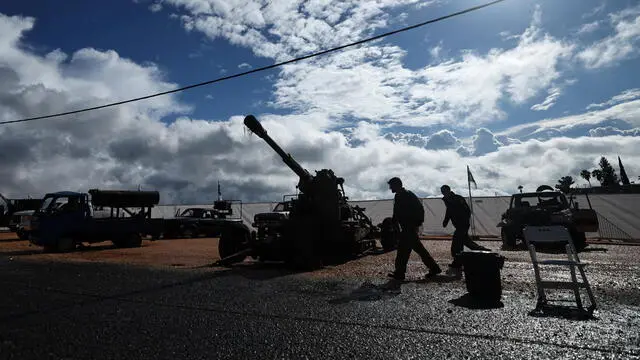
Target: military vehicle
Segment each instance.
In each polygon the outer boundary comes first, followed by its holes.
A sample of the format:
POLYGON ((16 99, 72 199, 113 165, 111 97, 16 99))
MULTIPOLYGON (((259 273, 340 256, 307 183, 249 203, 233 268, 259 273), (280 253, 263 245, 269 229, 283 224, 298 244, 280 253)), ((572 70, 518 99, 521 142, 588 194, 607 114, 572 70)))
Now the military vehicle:
POLYGON ((497 226, 501 228, 501 237, 504 249, 518 247, 518 240, 523 240, 523 230, 526 225, 536 226, 555 225, 564 225, 569 231, 577 251, 583 250, 587 246, 585 232, 597 232, 599 225, 596 211, 591 208, 587 209, 580 209, 577 203, 573 202, 573 198, 569 201, 563 192, 556 191, 548 185, 540 185, 535 192, 519 193, 512 195, 509 208, 501 216, 501 220, 497 226))
POLYGON ((159 203, 159 193, 155 191, 128 191, 91 189, 88 193, 65 191, 46 194, 40 209, 36 210, 31 219, 31 232, 29 241, 35 245, 42 246, 45 252, 62 252, 73 251, 81 243, 92 243, 110 241, 118 247, 141 247, 143 235, 160 233, 161 219, 151 219, 151 208, 159 203))
POLYGON ((344 179, 336 176, 331 169, 321 169, 313 176, 288 154, 276 143, 253 115, 247 115, 243 123, 254 133, 264 140, 281 157, 283 161, 299 178, 297 187, 300 193, 286 205, 288 209, 288 215, 277 212, 255 218, 258 231, 251 231, 244 223, 226 227, 219 241, 220 265, 228 265, 244 260, 248 255, 255 259, 283 262, 295 268, 313 270, 327 264, 347 261, 376 248, 376 239, 381 233, 380 228, 373 225, 364 208, 349 205, 343 187, 344 179), (273 221, 273 226, 266 221, 273 221))

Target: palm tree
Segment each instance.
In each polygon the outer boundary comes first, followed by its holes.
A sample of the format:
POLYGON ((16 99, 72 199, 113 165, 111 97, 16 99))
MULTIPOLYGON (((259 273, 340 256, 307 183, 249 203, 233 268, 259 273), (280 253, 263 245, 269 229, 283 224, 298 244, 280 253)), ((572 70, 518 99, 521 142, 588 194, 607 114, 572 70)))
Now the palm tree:
POLYGON ((580 172, 580 176, 585 179, 589 183, 589 187, 591 187, 592 186, 590 182, 591 174, 592 173, 585 169, 580 172))

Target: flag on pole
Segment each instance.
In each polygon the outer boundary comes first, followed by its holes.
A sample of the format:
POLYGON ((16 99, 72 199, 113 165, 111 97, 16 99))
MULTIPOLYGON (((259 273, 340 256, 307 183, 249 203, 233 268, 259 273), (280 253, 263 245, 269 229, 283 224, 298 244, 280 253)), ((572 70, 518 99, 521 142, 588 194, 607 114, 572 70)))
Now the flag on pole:
POLYGON ((472 182, 474 184, 474 188, 477 189, 477 185, 475 181, 471 172, 470 171, 469 166, 467 166, 468 182, 469 186, 472 182))

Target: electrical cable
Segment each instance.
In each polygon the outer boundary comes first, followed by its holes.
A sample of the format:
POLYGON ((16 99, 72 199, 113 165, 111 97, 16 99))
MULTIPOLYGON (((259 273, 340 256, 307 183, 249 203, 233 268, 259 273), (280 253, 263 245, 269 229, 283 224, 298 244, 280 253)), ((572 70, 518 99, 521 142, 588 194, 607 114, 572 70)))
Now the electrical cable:
POLYGON ((396 30, 388 32, 365 39, 333 48, 289 60, 258 68, 243 72, 211 80, 194 84, 171 90, 135 98, 77 110, 47 115, 0 122, 1 125, 39 120, 90 111, 124 104, 178 92, 235 78, 271 69, 326 54, 366 43, 392 35, 410 30, 450 18, 474 11, 505 1, 506 0, 495 0, 490 2, 426 21, 396 30))

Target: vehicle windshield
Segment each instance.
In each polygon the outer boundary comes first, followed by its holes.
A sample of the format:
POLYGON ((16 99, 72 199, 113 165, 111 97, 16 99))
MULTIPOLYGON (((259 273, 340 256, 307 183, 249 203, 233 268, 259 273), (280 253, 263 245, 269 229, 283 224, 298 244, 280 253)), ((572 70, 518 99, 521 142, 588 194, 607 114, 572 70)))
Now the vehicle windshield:
POLYGON ((59 209, 64 205, 70 202, 68 197, 57 197, 51 196, 53 197, 49 197, 45 198, 40 209, 40 210, 45 211, 54 211, 59 209))
POLYGON ((566 201, 560 194, 554 193, 549 194, 539 195, 535 194, 518 197, 514 198, 514 207, 538 207, 561 206, 566 206, 566 201))
POLYGON ((203 215, 204 209, 185 209, 180 216, 185 217, 195 217, 199 218, 203 217, 203 215))
POLYGON ((274 208, 273 211, 275 212, 279 212, 290 211, 290 203, 286 202, 288 203, 279 202, 274 208))

